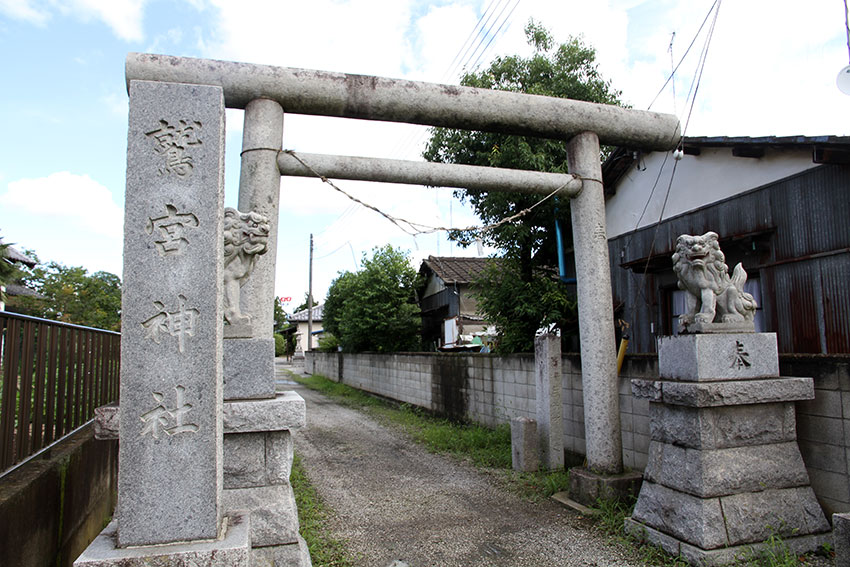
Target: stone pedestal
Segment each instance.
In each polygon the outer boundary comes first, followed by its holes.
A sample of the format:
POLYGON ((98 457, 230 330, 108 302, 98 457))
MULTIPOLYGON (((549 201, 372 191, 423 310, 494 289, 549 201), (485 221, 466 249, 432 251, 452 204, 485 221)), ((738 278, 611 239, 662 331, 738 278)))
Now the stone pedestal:
POLYGON ((570 478, 569 495, 570 499, 583 505, 594 508, 599 506, 599 501, 616 502, 631 502, 641 485, 642 476, 640 472, 632 471, 627 471, 617 475, 599 474, 584 467, 575 467, 570 469, 570 478))
POLYGON ((850 567, 850 514, 833 514, 833 546, 835 553, 835 567, 850 567))
MULTIPOLYGON (((250 519, 250 528, 240 528, 247 533, 244 538, 254 567, 310 567, 311 561, 306 544, 298 533, 299 526, 294 494, 289 481, 293 459, 292 431, 306 425, 306 404, 296 392, 285 392, 277 395, 275 399, 227 402, 223 403, 223 483, 222 506, 226 514, 237 518, 236 524, 250 519)), ((99 432, 98 439, 117 439, 121 416, 120 407, 114 404, 97 409, 94 428, 99 432)), ((113 543, 100 539, 96 546, 101 550, 85 556, 89 560, 106 557, 125 558, 113 543)), ((198 566, 215 565, 244 565, 234 559, 234 563, 208 563, 198 562, 198 566)), ((225 537, 228 547, 235 541, 242 541, 239 534, 225 537)), ((108 530, 103 533, 109 541, 114 541, 114 533, 108 530)), ((81 565, 116 565, 108 562, 78 564, 81 565)), ((239 557, 231 554, 226 557, 239 557)))
POLYGON ((796 440, 794 401, 814 398, 812 378, 779 378, 775 333, 667 336, 659 341, 659 381, 632 380, 633 394, 650 400, 651 441, 643 485, 632 517, 626 520, 626 530, 698 565, 719 565, 731 563, 748 549, 777 534, 793 549, 800 552, 812 550, 828 540, 829 524, 816 500, 796 440))
POLYGON ((246 510, 251 518, 251 542, 254 565, 307 567, 311 564, 305 541, 300 536, 297 510, 293 491, 289 481, 293 457, 293 446, 291 431, 304 426, 306 422, 306 408, 304 400, 296 392, 279 393, 274 399, 224 403, 224 477, 223 506, 225 511, 246 510))
POLYGON ((231 567, 253 567, 257 563, 252 563, 250 533, 250 518, 246 512, 236 512, 225 516, 222 523, 224 531, 219 538, 213 540, 127 548, 117 548, 117 521, 112 521, 97 537, 74 563, 74 567, 137 567, 166 566, 231 567))

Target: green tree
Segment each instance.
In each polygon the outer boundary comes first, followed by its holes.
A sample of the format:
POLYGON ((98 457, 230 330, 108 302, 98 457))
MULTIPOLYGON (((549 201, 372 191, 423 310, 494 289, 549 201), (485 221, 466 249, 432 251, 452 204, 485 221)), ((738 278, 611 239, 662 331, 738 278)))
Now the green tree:
MULTIPOLYGON (((565 335, 575 331, 576 307, 569 287, 553 284, 557 279, 557 248, 554 226, 557 218, 563 227, 564 246, 571 247, 569 203, 550 199, 517 221, 480 234, 483 241, 503 251, 502 274, 490 270, 477 288, 482 312, 497 325, 501 339, 498 348, 500 352, 533 351, 534 332, 543 325, 555 324, 565 335), (543 303, 544 295, 554 302, 554 307, 543 303)), ((595 50, 574 37, 557 47, 551 35, 544 27, 532 21, 526 26, 527 41, 535 50, 529 58, 517 56, 498 57, 486 69, 464 75, 462 85, 619 105, 620 94, 599 73, 595 59, 595 50)), ((568 173, 566 146, 564 141, 493 133, 434 128, 423 156, 429 161, 568 173)), ((471 204, 483 223, 491 224, 528 208, 540 200, 540 196, 462 189, 455 191, 455 196, 471 204)), ((474 240, 473 235, 458 231, 449 236, 467 246, 474 240)))
MULTIPOLYGON (((305 297, 303 302, 298 307, 293 310, 293 313, 297 313, 304 310, 308 309, 308 301, 310 301, 310 294, 305 291, 305 297)), ((319 303, 313 298, 312 302, 312 306, 315 307, 319 303)))
POLYGON ((288 317, 281 304, 280 298, 276 297, 274 300, 273 311, 273 327, 275 333, 280 333, 288 324, 288 317))
POLYGON ((84 267, 68 267, 56 262, 50 262, 45 266, 39 265, 31 270, 22 270, 23 276, 21 282, 39 293, 43 298, 20 297, 9 309, 15 311, 41 317, 75 324, 116 331, 120 330, 121 296, 121 282, 118 276, 102 270, 90 275, 84 267))
POLYGON ((418 349, 420 345, 420 323, 419 309, 415 302, 419 275, 409 262, 407 254, 388 245, 381 248, 375 248, 371 259, 364 257, 360 272, 343 272, 331 283, 324 306, 323 329, 336 337, 344 350, 352 352, 372 351, 379 352, 393 352, 418 349))

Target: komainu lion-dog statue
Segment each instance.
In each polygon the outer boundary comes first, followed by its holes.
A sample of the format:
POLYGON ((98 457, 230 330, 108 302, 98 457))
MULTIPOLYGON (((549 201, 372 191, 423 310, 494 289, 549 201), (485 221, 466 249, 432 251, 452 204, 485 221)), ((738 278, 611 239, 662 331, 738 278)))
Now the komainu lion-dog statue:
POLYGON ((240 305, 240 289, 246 282, 253 270, 259 255, 265 254, 268 248, 268 240, 270 227, 267 217, 259 213, 253 212, 243 213, 231 207, 226 207, 224 214, 224 318, 231 326, 250 324, 250 316, 242 313, 240 305))
POLYGON ((678 277, 678 288, 686 291, 686 312, 679 316, 679 326, 684 330, 693 325, 703 326, 707 324, 718 323, 752 325, 757 305, 753 296, 743 291, 747 275, 741 263, 736 265, 730 278, 723 253, 720 249, 717 233, 708 232, 700 236, 682 235, 677 238, 676 250, 672 257, 674 271, 678 277))

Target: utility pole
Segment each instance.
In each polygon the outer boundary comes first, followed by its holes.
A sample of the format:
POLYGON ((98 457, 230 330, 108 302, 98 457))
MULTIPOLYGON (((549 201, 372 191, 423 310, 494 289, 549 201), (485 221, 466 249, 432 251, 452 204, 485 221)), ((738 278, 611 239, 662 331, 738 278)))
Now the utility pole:
POLYGON ((307 344, 306 351, 312 350, 312 337, 313 317, 312 310, 313 306, 312 289, 312 278, 313 256, 313 236, 311 232, 310 236, 309 259, 308 295, 307 301, 308 311, 308 331, 307 344))

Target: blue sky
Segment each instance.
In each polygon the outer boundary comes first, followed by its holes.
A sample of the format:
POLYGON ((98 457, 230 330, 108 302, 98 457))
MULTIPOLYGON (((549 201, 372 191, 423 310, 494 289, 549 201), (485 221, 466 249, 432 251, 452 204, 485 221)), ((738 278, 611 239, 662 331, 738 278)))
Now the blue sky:
MULTIPOLYGON (((548 27, 559 42, 578 34, 597 49, 600 70, 635 108, 647 108, 671 71, 670 41, 675 62, 681 58, 714 1, 564 0, 193 0, 0 0, 0 58, 3 78, 0 102, 0 236, 22 248, 34 249, 42 259, 120 274, 127 117, 124 60, 127 52, 141 51, 455 83, 460 77, 450 66, 483 15, 492 14, 493 28, 481 47, 480 65, 500 54, 527 53, 522 29, 531 17, 548 27)), ((850 98, 836 89, 835 77, 848 60, 842 0, 725 0, 721 6, 687 135, 850 135, 850 98)), ((354 269, 363 253, 388 242, 410 251, 415 263, 430 254, 475 254, 475 249, 460 250, 438 235, 410 237, 372 212, 360 208, 315 180, 283 179, 277 293, 299 303, 306 290, 309 233, 316 234, 314 296, 321 298, 338 271, 354 269)), ((285 118, 284 147, 300 151, 417 159, 427 134, 419 127, 289 115, 285 118)), ((448 191, 340 181, 342 187, 393 214, 428 224, 466 226, 477 221, 448 191)), ((687 116, 686 96, 692 85, 705 35, 701 35, 676 75, 674 96, 669 86, 652 108, 687 116)), ((235 205, 242 113, 229 110, 226 172, 228 205, 235 205)))

